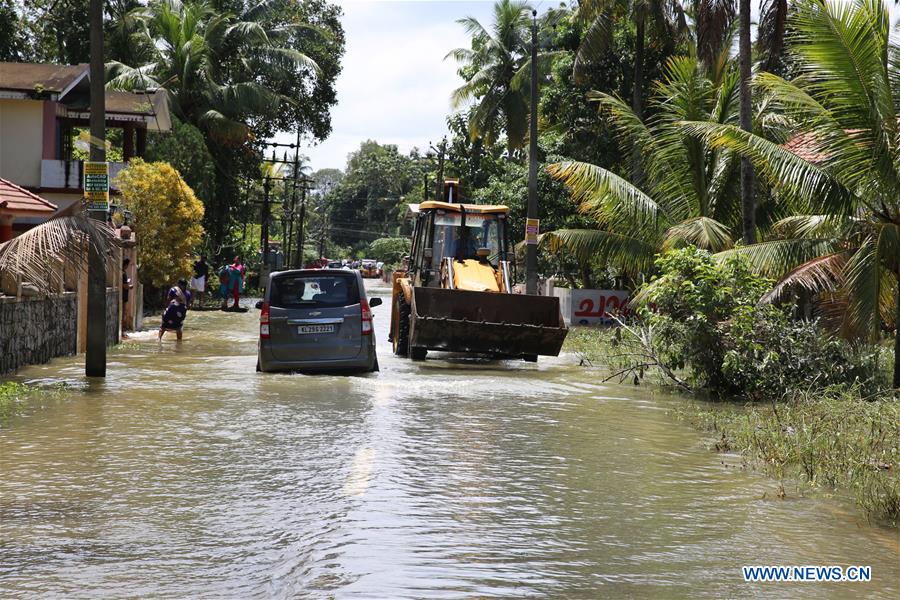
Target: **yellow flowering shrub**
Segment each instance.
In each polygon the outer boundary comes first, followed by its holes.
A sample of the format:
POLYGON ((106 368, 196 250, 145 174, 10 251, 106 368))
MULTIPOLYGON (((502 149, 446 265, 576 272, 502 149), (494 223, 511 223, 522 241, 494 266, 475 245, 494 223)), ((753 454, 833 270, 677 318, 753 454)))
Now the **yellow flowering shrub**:
POLYGON ((204 206, 178 172, 169 163, 157 162, 148 163, 136 158, 116 177, 116 184, 122 196, 122 203, 132 214, 132 226, 137 235, 139 272, 141 281, 160 288, 171 285, 180 277, 189 277, 192 271, 193 255, 200 242, 204 232, 202 225, 204 206))

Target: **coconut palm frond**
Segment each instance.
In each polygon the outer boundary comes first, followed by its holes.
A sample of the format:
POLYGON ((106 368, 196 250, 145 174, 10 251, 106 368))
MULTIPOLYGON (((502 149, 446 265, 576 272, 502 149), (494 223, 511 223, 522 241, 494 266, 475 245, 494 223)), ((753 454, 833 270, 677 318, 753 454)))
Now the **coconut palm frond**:
POLYGON ((825 212, 841 214, 853 214, 856 208, 855 195, 825 169, 814 165, 779 145, 754 134, 746 132, 733 125, 704 122, 681 122, 681 126, 689 133, 701 137, 713 148, 728 148, 750 159, 779 195, 788 200, 792 199, 825 212))
POLYGON ((635 114, 630 106, 620 98, 614 95, 596 91, 588 91, 587 96, 588 100, 598 103, 598 109, 611 117, 612 123, 618 133, 627 141, 637 145, 645 152, 652 147, 653 140, 652 133, 646 124, 635 114))
POLYGON ((818 257, 836 252, 840 250, 838 241, 830 239, 788 239, 768 241, 723 251, 715 254, 714 258, 722 260, 735 255, 741 255, 746 257, 755 271, 765 276, 778 279, 799 265, 818 257))
POLYGON ((796 288, 801 288, 813 293, 830 292, 836 291, 841 283, 847 259, 845 253, 835 253, 818 257, 799 266, 789 272, 761 299, 759 303, 769 303, 783 300, 788 292, 796 288))
POLYGON ((729 34, 736 16, 735 3, 729 0, 699 0, 696 4, 695 24, 697 41, 696 41, 699 57, 708 65, 714 64, 723 49, 727 47, 730 36, 729 34))
MULTIPOLYGON (((531 78, 530 74, 531 68, 531 60, 530 57, 523 61, 510 81, 510 90, 530 92, 531 78)), ((549 75, 554 59, 564 55, 568 54, 568 51, 560 50, 554 51, 542 52, 538 54, 537 59, 538 75, 539 81, 549 75)))
POLYGON ((757 48, 761 61, 761 67, 764 71, 771 72, 779 70, 782 64, 784 45, 784 36, 787 24, 788 10, 788 0, 763 0, 761 8, 761 16, 758 27, 757 42, 757 48))
POLYGON ((815 214, 813 215, 792 215, 781 219, 773 224, 772 229, 780 236, 786 238, 816 238, 820 239, 846 237, 865 225, 857 217, 842 215, 815 214))
POLYGON ((475 56, 475 53, 470 49, 459 47, 461 48, 456 48, 450 51, 444 56, 444 60, 452 58, 458 62, 465 63, 471 62, 475 56))
POLYGON ((230 25, 225 28, 225 36, 233 38, 237 40, 247 40, 261 44, 268 45, 270 41, 268 34, 266 30, 261 23, 253 21, 239 21, 230 25))
POLYGON ((548 171, 552 177, 562 181, 572 190, 572 197, 579 205, 580 211, 596 217, 607 216, 612 212, 640 222, 657 221, 661 218, 668 220, 665 213, 653 198, 625 179, 608 170, 589 163, 573 161, 549 165, 548 171))
POLYGON ((60 288, 58 262, 80 270, 87 269, 84 250, 90 245, 105 257, 117 240, 114 232, 107 224, 83 215, 51 219, 0 245, 0 273, 29 282, 45 293, 56 291, 60 288))
POLYGON ((846 321, 849 331, 872 340, 877 335, 879 322, 879 301, 882 296, 881 284, 882 277, 878 244, 876 236, 869 236, 863 241, 848 262, 845 271, 845 288, 847 292, 848 300, 846 321))
POLYGON ((300 67, 307 68, 317 74, 321 74, 321 70, 317 62, 306 54, 297 50, 291 48, 277 47, 266 47, 258 49, 260 53, 271 61, 278 63, 282 63, 288 67, 300 67))
POLYGON ((612 35, 612 21, 605 12, 592 20, 575 54, 574 71, 576 82, 580 82, 585 79, 589 68, 600 59, 609 46, 612 35))
POLYGON ((551 252, 557 252, 565 248, 582 260, 590 260, 599 256, 609 264, 631 273, 647 272, 652 268, 658 245, 637 237, 600 230, 562 229, 543 234, 540 243, 551 252))
POLYGON ((663 248, 667 249, 687 243, 714 252, 722 251, 733 247, 733 242, 728 227, 710 217, 700 216, 676 224, 667 231, 663 248))
POLYGON ((249 129, 247 125, 238 121, 231 119, 218 110, 210 109, 201 115, 199 119, 199 124, 205 129, 210 132, 213 137, 223 140, 243 140, 247 138, 249 129))
POLYGON ((150 63, 137 68, 133 68, 117 61, 112 61, 105 64, 106 77, 106 88, 111 89, 134 90, 145 90, 149 88, 156 88, 160 87, 160 83, 156 80, 155 73, 159 67, 157 63, 150 63))

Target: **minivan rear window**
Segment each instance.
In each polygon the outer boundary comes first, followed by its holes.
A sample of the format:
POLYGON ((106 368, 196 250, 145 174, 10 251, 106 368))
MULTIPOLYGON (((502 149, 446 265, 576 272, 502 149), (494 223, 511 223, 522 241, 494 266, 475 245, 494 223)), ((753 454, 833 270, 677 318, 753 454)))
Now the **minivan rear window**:
POLYGON ((359 303, 359 292, 355 277, 340 275, 326 275, 312 275, 282 276, 273 279, 269 302, 272 307, 283 308, 330 307, 349 306, 359 303))

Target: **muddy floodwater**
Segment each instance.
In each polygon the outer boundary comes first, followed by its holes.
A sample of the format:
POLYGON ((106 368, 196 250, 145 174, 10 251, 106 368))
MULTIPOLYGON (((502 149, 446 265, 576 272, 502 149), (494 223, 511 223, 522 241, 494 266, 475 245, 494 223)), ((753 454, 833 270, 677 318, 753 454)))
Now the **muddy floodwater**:
POLYGON ((260 375, 254 372, 258 313, 190 312, 182 345, 169 338, 159 347, 149 331, 111 351, 108 378, 97 382, 84 380, 82 358, 61 359, 20 371, 15 380, 70 384, 59 398, 30 404, 0 424, 0 597, 347 598, 351 597, 731 597, 900 597, 900 535, 894 530, 867 523, 850 502, 822 493, 776 499, 777 482, 742 468, 738 457, 710 453, 707 438, 671 415, 680 400, 649 388, 604 384, 569 355, 537 362, 478 362, 443 356, 416 363, 392 357, 387 339, 390 311, 388 303, 374 309, 381 373, 361 376, 260 375), (742 565, 871 565, 871 583, 743 583, 742 565))

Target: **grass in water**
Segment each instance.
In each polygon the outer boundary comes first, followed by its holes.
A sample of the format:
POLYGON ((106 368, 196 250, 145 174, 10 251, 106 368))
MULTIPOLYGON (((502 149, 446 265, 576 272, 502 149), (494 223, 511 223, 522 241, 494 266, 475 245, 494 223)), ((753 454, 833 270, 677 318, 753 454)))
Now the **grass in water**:
MULTIPOLYGON (((714 450, 742 452, 751 465, 777 479, 784 490, 784 482, 798 477, 811 485, 850 493, 868 518, 900 526, 900 403, 887 391, 876 397, 862 398, 859 390, 845 388, 816 388, 791 394, 772 404, 746 404, 739 400, 717 402, 715 406, 687 401, 681 404, 675 413, 699 429, 714 433, 714 450)), ((606 369, 612 374, 616 371, 618 357, 625 349, 613 343, 614 330, 609 328, 572 327, 563 349, 575 354, 582 365, 606 369)))
POLYGON ((716 450, 742 452, 753 464, 781 481, 799 475, 810 484, 836 490, 848 490, 868 517, 885 521, 896 527, 900 522, 900 405, 889 394, 873 399, 861 398, 852 391, 828 391, 801 394, 789 401, 776 404, 722 407, 710 411, 696 405, 680 410, 682 416, 702 429, 716 433, 716 450))
POLYGON ((42 387, 12 382, 0 382, 0 423, 7 420, 29 401, 36 399, 47 400, 59 398, 66 387, 64 384, 42 387))
POLYGON ((582 366, 607 366, 610 359, 609 353, 613 348, 611 344, 612 330, 608 328, 594 327, 582 327, 576 326, 569 329, 562 351, 574 353, 582 366))

